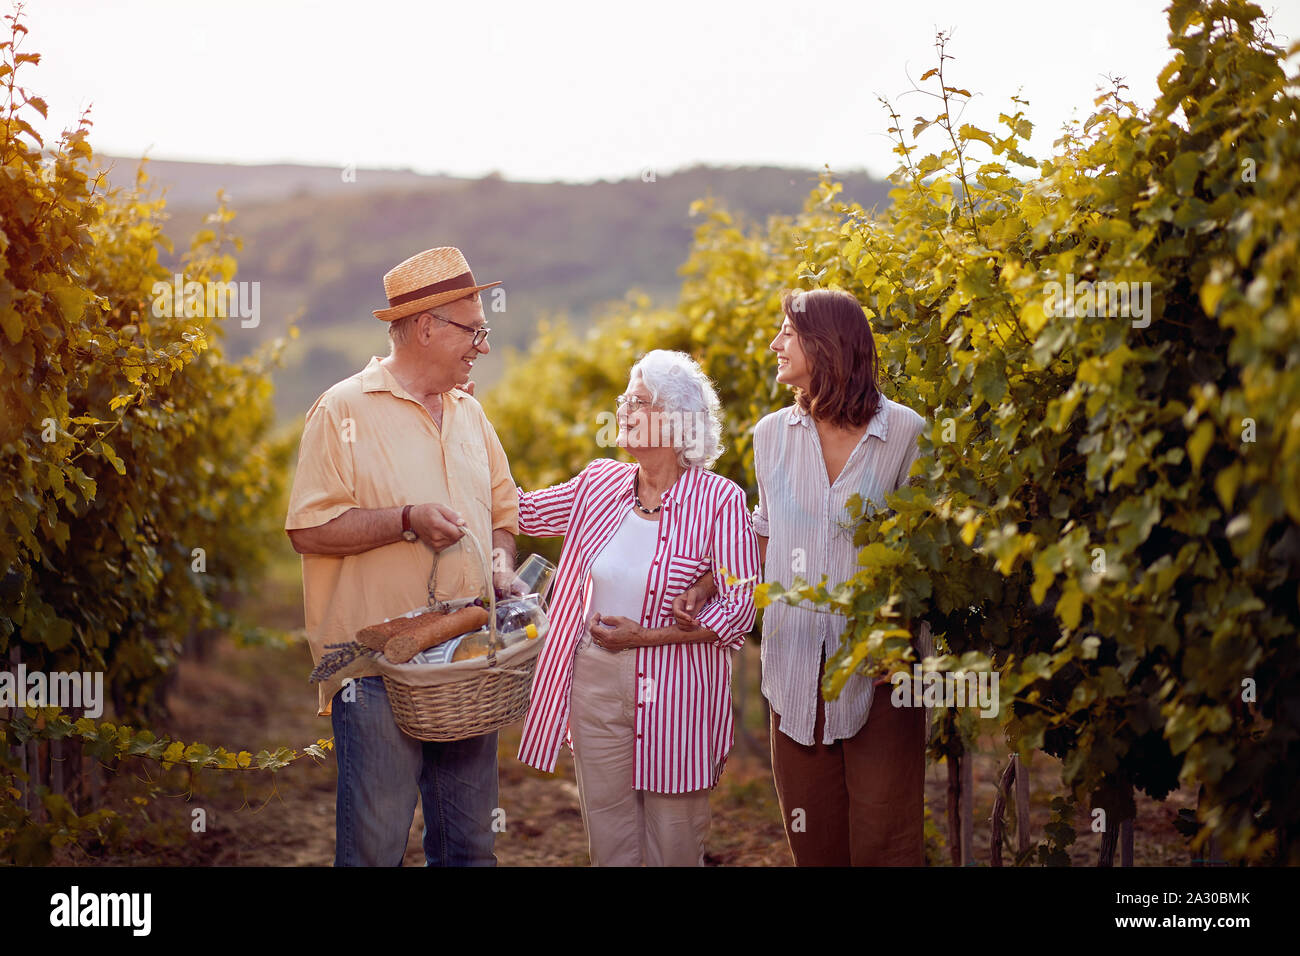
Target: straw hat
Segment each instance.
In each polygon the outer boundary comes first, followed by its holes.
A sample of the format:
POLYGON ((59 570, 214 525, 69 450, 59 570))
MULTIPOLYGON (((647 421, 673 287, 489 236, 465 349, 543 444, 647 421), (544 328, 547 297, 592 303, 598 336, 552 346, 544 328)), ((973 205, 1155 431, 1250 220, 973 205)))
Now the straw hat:
POLYGON ((483 289, 501 285, 500 281, 477 285, 461 250, 454 247, 439 247, 421 252, 399 264, 384 275, 383 282, 389 308, 372 312, 376 318, 386 321, 393 321, 470 295, 483 289))

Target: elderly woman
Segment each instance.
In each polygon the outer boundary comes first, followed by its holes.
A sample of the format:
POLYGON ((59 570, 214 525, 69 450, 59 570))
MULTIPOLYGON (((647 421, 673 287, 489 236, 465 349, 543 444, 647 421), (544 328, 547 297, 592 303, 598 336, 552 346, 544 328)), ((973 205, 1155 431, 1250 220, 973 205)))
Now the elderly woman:
POLYGON ((523 763, 551 773, 567 730, 574 755, 581 808, 593 865, 702 865, 710 823, 708 794, 717 782, 732 744, 731 654, 741 646, 754 620, 753 585, 758 573, 757 545, 742 488, 709 470, 720 453, 718 402, 711 384, 696 363, 684 353, 655 350, 634 365, 626 393, 618 399, 618 442, 636 461, 595 460, 570 481, 544 490, 519 494, 521 534, 565 536, 550 609, 551 632, 539 658, 519 753, 523 763), (718 593, 701 607, 690 630, 674 623, 671 604, 704 570, 717 569, 718 593))
MULTIPOLYGON (((850 579, 858 570, 858 553, 848 521, 847 501, 855 495, 883 507, 885 496, 907 483, 924 423, 916 412, 883 396, 877 388, 877 354, 869 321, 855 297, 844 291, 816 290, 784 296, 782 324, 769 347, 777 356, 776 382, 794 390, 794 404, 763 417, 755 427, 753 447, 759 501, 752 517, 765 567, 764 578, 790 588, 796 575, 814 583, 827 575, 831 586, 850 579)), ((923 798, 926 721, 923 709, 891 707, 890 694, 859 673, 850 677, 836 700, 825 701, 820 690, 826 659, 839 648, 847 619, 803 605, 776 603, 765 609, 762 646, 762 690, 772 709, 770 728, 773 775, 795 865, 923 865, 923 798)), ((675 609, 680 626, 689 628, 691 606, 712 589, 707 574, 698 587, 687 590, 675 609)), ((928 625, 918 623, 916 647, 923 657, 930 649, 928 625)))

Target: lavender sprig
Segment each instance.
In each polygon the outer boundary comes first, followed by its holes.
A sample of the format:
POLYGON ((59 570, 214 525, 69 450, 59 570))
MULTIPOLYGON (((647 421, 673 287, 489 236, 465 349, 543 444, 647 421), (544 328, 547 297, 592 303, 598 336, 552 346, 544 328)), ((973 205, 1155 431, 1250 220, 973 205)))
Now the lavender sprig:
POLYGON ((363 656, 375 657, 377 652, 359 643, 354 641, 350 642, 326 645, 327 653, 323 654, 319 662, 314 668, 309 676, 309 682, 315 683, 324 680, 350 665, 363 656))

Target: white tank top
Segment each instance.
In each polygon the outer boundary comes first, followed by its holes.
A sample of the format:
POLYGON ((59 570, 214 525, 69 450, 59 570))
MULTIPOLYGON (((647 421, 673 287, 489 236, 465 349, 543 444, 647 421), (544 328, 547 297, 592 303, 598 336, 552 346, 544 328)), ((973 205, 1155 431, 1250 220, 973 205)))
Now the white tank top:
POLYGON ((630 508, 618 529, 592 565, 590 594, 585 614, 588 621, 595 612, 607 616, 622 616, 640 624, 642 607, 660 523, 639 518, 630 508))

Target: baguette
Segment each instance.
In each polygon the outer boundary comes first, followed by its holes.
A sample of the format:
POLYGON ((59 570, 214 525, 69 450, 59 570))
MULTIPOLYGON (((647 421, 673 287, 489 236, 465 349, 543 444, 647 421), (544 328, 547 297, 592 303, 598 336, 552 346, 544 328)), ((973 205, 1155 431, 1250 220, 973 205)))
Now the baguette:
POLYGON ((445 616, 445 611, 431 611, 412 617, 398 617, 379 624, 365 627, 358 631, 356 637, 357 642, 374 651, 383 651, 390 640, 407 633, 421 632, 433 621, 445 616))
MULTIPOLYGON (((449 614, 436 616, 433 620, 390 639, 384 647, 384 655, 391 663, 405 663, 422 651, 443 643, 465 633, 479 629, 488 623, 489 613, 487 609, 479 606, 471 605, 449 614)), ((415 619, 434 615, 423 615, 415 619)))

